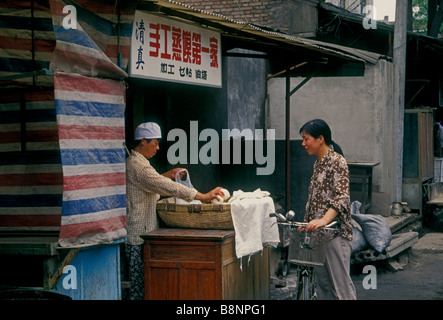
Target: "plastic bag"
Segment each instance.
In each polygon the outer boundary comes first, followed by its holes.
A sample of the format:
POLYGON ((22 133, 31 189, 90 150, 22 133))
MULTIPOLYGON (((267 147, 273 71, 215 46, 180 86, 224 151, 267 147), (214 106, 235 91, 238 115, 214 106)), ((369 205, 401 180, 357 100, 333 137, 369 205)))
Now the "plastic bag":
MULTIPOLYGON (((175 179, 176 182, 184 185, 190 188, 193 188, 193 186, 191 182, 189 173, 188 173, 187 169, 182 169, 176 172, 175 179), (182 180, 180 176, 181 171, 182 172, 185 172, 186 180, 182 180)), ((189 202, 183 199, 177 198, 176 199, 176 203, 179 204, 201 204, 201 201, 199 200, 194 200, 189 202)))
POLYGON ((360 214, 360 209, 362 205, 359 201, 353 201, 351 204, 351 215, 356 214, 360 214))
POLYGON ((371 247, 375 249, 378 253, 383 253, 388 245, 390 244, 392 238, 392 234, 389 226, 386 221, 381 215, 367 214, 354 214, 350 216, 361 226, 365 238, 371 247))
POLYGON ((362 231, 356 227, 353 227, 353 232, 352 249, 352 253, 358 252, 365 249, 369 246, 365 237, 362 231))

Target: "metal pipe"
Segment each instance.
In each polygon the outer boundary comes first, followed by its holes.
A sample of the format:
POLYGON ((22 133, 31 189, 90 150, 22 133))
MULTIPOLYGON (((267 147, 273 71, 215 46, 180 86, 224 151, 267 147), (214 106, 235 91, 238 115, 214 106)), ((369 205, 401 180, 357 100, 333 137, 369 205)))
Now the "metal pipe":
POLYGON ((286 176, 285 187, 286 185, 285 197, 286 205, 285 210, 286 212, 290 210, 290 153, 290 95, 291 97, 290 90, 290 78, 289 73, 286 73, 286 87, 285 85, 286 94, 285 92, 286 108, 285 114, 286 120, 285 131, 286 147, 286 155, 285 172, 286 176))
POLYGON ((290 195, 291 191, 290 184, 290 164, 291 160, 290 153, 290 97, 311 79, 317 72, 316 69, 310 76, 306 78, 292 90, 289 89, 290 85, 290 78, 288 73, 286 76, 286 116, 286 169, 286 193, 285 191, 286 209, 285 207, 286 212, 290 210, 290 195))

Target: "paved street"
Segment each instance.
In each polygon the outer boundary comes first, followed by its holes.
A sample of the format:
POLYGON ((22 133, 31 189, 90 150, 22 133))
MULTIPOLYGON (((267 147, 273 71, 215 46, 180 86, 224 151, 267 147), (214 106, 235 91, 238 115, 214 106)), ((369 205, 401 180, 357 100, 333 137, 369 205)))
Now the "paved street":
POLYGON ((364 277, 369 274, 355 274, 352 276, 357 292, 357 296, 359 300, 443 300, 443 275, 442 271, 443 261, 443 233, 426 233, 411 249, 409 257, 409 263, 401 270, 394 272, 389 271, 382 266, 377 269, 376 289, 364 289, 364 277))
MULTIPOLYGON (((370 282, 368 277, 372 273, 362 273, 361 270, 353 270, 352 278, 356 287, 358 300, 443 300, 443 275, 442 271, 443 261, 443 233, 438 233, 428 232, 411 248, 409 256, 403 258, 408 259, 408 263, 400 270, 393 272, 389 270, 385 263, 381 262, 374 264, 376 278, 371 280, 375 280, 376 288, 372 289, 365 289, 365 287, 374 287, 374 282, 370 282)), ((271 289, 271 299, 278 300, 293 300, 295 289, 295 272, 292 272, 287 278, 287 286, 283 288, 271 289)))

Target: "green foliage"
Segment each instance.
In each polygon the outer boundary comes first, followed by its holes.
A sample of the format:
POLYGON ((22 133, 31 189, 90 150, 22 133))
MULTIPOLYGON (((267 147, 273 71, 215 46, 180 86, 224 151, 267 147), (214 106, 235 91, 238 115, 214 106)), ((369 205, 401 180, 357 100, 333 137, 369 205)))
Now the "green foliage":
MULTIPOLYGON (((416 32, 420 33, 427 34, 428 24, 428 0, 412 0, 413 22, 413 31, 416 32)), ((439 33, 443 35, 443 23, 440 27, 440 29, 439 33)))

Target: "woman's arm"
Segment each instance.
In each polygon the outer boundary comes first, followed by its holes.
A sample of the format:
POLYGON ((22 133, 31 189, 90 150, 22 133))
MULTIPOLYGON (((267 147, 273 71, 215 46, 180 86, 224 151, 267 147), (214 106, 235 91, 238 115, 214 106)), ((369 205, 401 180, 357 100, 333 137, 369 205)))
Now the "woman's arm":
POLYGON ((305 228, 307 232, 312 231, 313 231, 320 227, 323 227, 327 225, 331 222, 337 217, 338 213, 336 210, 331 207, 326 211, 326 212, 322 218, 318 219, 314 219, 309 222, 305 228))
MULTIPOLYGON (((176 173, 184 168, 174 168, 160 175, 171 179, 175 179, 176 173)), ((181 172, 180 174, 180 178, 182 178, 185 173, 186 172, 181 172)))
POLYGON ((191 189, 179 183, 170 180, 180 168, 173 169, 164 174, 159 174, 151 165, 146 165, 143 170, 137 171, 137 176, 143 187, 146 191, 160 194, 166 196, 174 196, 190 201, 195 199, 204 202, 209 202, 219 195, 224 196, 221 191, 222 187, 218 187, 206 193, 202 193, 196 190, 195 188, 191 189))
POLYGON ((221 192, 222 187, 217 187, 212 190, 206 193, 197 192, 197 195, 195 196, 195 200, 199 200, 204 202, 208 202, 214 199, 218 195, 223 196, 224 195, 222 191, 221 192))

